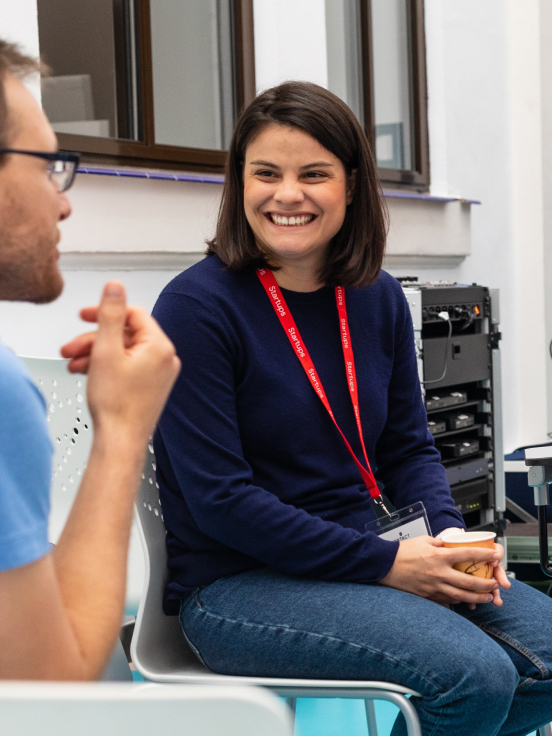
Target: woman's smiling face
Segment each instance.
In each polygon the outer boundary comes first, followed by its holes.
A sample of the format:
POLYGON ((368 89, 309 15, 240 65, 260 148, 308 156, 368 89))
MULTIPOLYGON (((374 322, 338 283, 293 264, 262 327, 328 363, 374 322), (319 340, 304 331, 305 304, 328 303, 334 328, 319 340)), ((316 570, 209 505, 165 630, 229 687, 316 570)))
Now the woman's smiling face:
POLYGON ((343 224, 347 205, 352 200, 353 180, 348 178, 342 162, 307 133, 299 129, 273 123, 262 130, 247 146, 243 171, 245 213, 259 247, 269 258, 271 266, 303 262, 322 263, 328 246, 343 224))

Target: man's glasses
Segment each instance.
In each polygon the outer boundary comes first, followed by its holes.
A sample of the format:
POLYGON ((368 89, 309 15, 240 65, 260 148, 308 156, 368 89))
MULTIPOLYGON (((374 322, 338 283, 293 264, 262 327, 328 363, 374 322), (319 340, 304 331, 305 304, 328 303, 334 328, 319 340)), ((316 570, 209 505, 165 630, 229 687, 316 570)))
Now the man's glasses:
POLYGON ((65 192, 70 188, 74 181, 80 161, 80 154, 75 152, 70 152, 60 151, 53 153, 22 150, 6 148, 0 148, 0 154, 19 154, 37 157, 48 161, 47 168, 50 180, 53 182, 60 192, 65 192))

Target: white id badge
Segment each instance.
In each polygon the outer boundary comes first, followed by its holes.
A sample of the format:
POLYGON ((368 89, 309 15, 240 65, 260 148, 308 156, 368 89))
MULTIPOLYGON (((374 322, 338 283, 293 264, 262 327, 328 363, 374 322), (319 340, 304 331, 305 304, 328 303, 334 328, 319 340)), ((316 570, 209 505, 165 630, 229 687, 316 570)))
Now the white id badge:
POLYGON ((373 532, 382 538, 388 541, 402 541, 413 538, 426 535, 432 536, 425 508, 422 502, 416 502, 416 503, 392 513, 387 518, 380 518, 368 523, 365 527, 367 531, 373 532))

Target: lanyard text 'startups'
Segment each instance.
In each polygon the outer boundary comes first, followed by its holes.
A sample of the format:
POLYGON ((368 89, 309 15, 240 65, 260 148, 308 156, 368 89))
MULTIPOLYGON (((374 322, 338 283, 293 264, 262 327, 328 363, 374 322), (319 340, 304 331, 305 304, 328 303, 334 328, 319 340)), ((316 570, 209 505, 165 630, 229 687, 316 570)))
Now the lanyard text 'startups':
POLYGON ((345 291, 343 287, 336 287, 335 292, 347 381, 366 466, 364 467, 355 454, 347 439, 338 425, 333 413, 319 377, 274 275, 270 269, 258 269, 257 274, 269 298, 287 336, 308 377, 310 382, 323 404, 344 441, 374 501, 385 513, 389 514, 370 466, 364 442, 360 414, 357 382, 351 338, 349 330, 345 297, 345 291))

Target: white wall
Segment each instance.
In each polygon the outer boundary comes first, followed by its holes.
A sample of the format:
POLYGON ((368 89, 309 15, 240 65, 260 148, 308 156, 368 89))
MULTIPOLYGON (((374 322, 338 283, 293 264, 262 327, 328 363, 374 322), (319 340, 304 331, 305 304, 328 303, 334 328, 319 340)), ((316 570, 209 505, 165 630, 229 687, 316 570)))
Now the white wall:
MULTIPOLYGON (((23 51, 33 57, 37 57, 39 52, 38 26, 37 19, 37 0, 0 0, 0 37, 4 40, 17 43, 21 46, 23 51)), ((37 75, 34 79, 28 80, 28 86, 38 100, 40 97, 40 81, 37 75)))
POLYGON ((541 82, 539 0, 462 0, 451 3, 446 0, 426 0, 426 37, 428 66, 429 118, 432 188, 434 194, 460 194, 482 200, 482 206, 472 208, 472 253, 458 269, 432 273, 433 278, 449 278, 501 288, 505 449, 547 440, 546 377, 547 358, 544 320, 542 158, 541 82))
POLYGON ((310 81, 327 87, 325 4, 320 0, 254 0, 255 68, 257 89, 259 92, 289 79, 310 81))
POLYGON ((544 272, 545 308, 546 314, 545 322, 546 328, 546 336, 545 340, 547 373, 548 401, 548 430, 552 432, 552 354, 549 347, 552 341, 552 192, 552 41, 552 3, 542 0, 541 5, 541 42, 540 47, 542 72, 541 77, 542 139, 543 208, 544 272))
POLYGON ((139 179, 83 174, 77 176, 69 195, 73 210, 71 217, 59 225, 63 237, 60 246, 61 252, 96 251, 135 252, 148 251, 197 252, 205 251, 205 239, 213 234, 222 188, 220 184, 212 184, 139 179))

